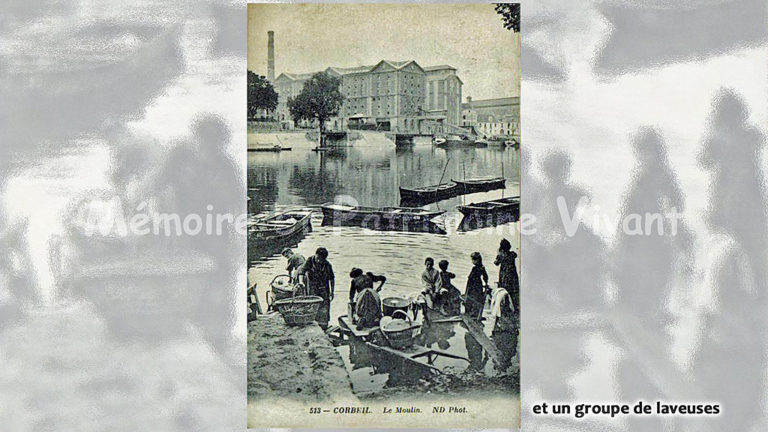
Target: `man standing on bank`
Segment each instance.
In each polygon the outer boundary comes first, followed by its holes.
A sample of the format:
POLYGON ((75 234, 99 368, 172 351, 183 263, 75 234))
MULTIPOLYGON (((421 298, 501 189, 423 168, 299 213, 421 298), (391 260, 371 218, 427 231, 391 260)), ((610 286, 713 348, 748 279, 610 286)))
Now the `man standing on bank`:
POLYGON ((320 296, 323 300, 317 312, 316 320, 323 330, 327 329, 330 319, 330 303, 334 296, 335 284, 335 277, 332 266, 328 260, 328 252, 326 248, 321 247, 316 250, 315 254, 307 259, 297 272, 297 277, 304 277, 304 283, 307 288, 310 295, 320 296))

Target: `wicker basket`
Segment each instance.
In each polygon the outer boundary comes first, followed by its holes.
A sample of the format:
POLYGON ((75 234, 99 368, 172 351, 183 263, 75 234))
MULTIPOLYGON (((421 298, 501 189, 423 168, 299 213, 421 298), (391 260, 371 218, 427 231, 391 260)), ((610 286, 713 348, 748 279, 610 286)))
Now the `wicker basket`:
POLYGON ((381 326, 381 330, 385 338, 391 347, 395 349, 404 349, 412 346, 416 337, 416 333, 420 326, 413 324, 412 320, 408 314, 400 310, 398 310, 393 313, 393 318, 397 315, 404 315, 408 322, 408 326, 404 328, 391 329, 391 324, 386 326, 381 326))
POLYGON ((315 321, 316 314, 323 299, 318 296, 300 296, 276 301, 272 304, 281 315, 288 326, 301 326, 309 324, 315 321))
POLYGON ((266 302, 269 311, 275 309, 274 305, 275 301, 291 298, 295 296, 308 295, 306 288, 299 284, 292 284, 289 275, 279 275, 274 278, 270 284, 271 290, 266 292, 266 302))

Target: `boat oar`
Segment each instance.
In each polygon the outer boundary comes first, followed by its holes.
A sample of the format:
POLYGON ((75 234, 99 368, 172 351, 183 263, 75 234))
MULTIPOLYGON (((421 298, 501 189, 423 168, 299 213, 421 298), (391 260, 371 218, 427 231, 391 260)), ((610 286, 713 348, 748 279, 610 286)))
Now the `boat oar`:
POLYGON ((445 173, 447 169, 448 164, 450 161, 450 157, 448 157, 442 173, 440 179, 438 183, 438 185, 441 184, 444 177, 445 173))
MULTIPOLYGON (((501 176, 503 180, 504 178, 504 154, 507 152, 502 152, 501 155, 502 155, 501 164, 501 176)), ((505 188, 502 188, 502 198, 504 198, 504 194, 505 188)))

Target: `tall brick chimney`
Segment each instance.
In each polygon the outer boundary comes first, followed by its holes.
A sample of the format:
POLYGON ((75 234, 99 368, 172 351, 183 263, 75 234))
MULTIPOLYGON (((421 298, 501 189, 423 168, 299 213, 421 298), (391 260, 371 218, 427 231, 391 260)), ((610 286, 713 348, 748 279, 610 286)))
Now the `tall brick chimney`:
POLYGON ((268 66, 267 77, 269 81, 273 83, 275 78, 275 73, 274 50, 274 31, 269 30, 268 33, 268 66))

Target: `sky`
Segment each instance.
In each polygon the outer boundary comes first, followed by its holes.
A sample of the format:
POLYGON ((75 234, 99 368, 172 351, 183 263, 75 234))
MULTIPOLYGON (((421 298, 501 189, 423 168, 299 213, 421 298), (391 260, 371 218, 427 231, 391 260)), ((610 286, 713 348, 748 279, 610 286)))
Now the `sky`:
POLYGON ((501 18, 494 10, 491 4, 248 4, 248 69, 263 75, 267 73, 267 30, 275 31, 275 62, 276 76, 283 72, 302 73, 323 70, 329 66, 347 67, 376 64, 381 60, 414 60, 423 67, 441 64, 453 65, 464 83, 463 96, 471 96, 475 100, 520 95, 519 36, 503 27, 501 18))

